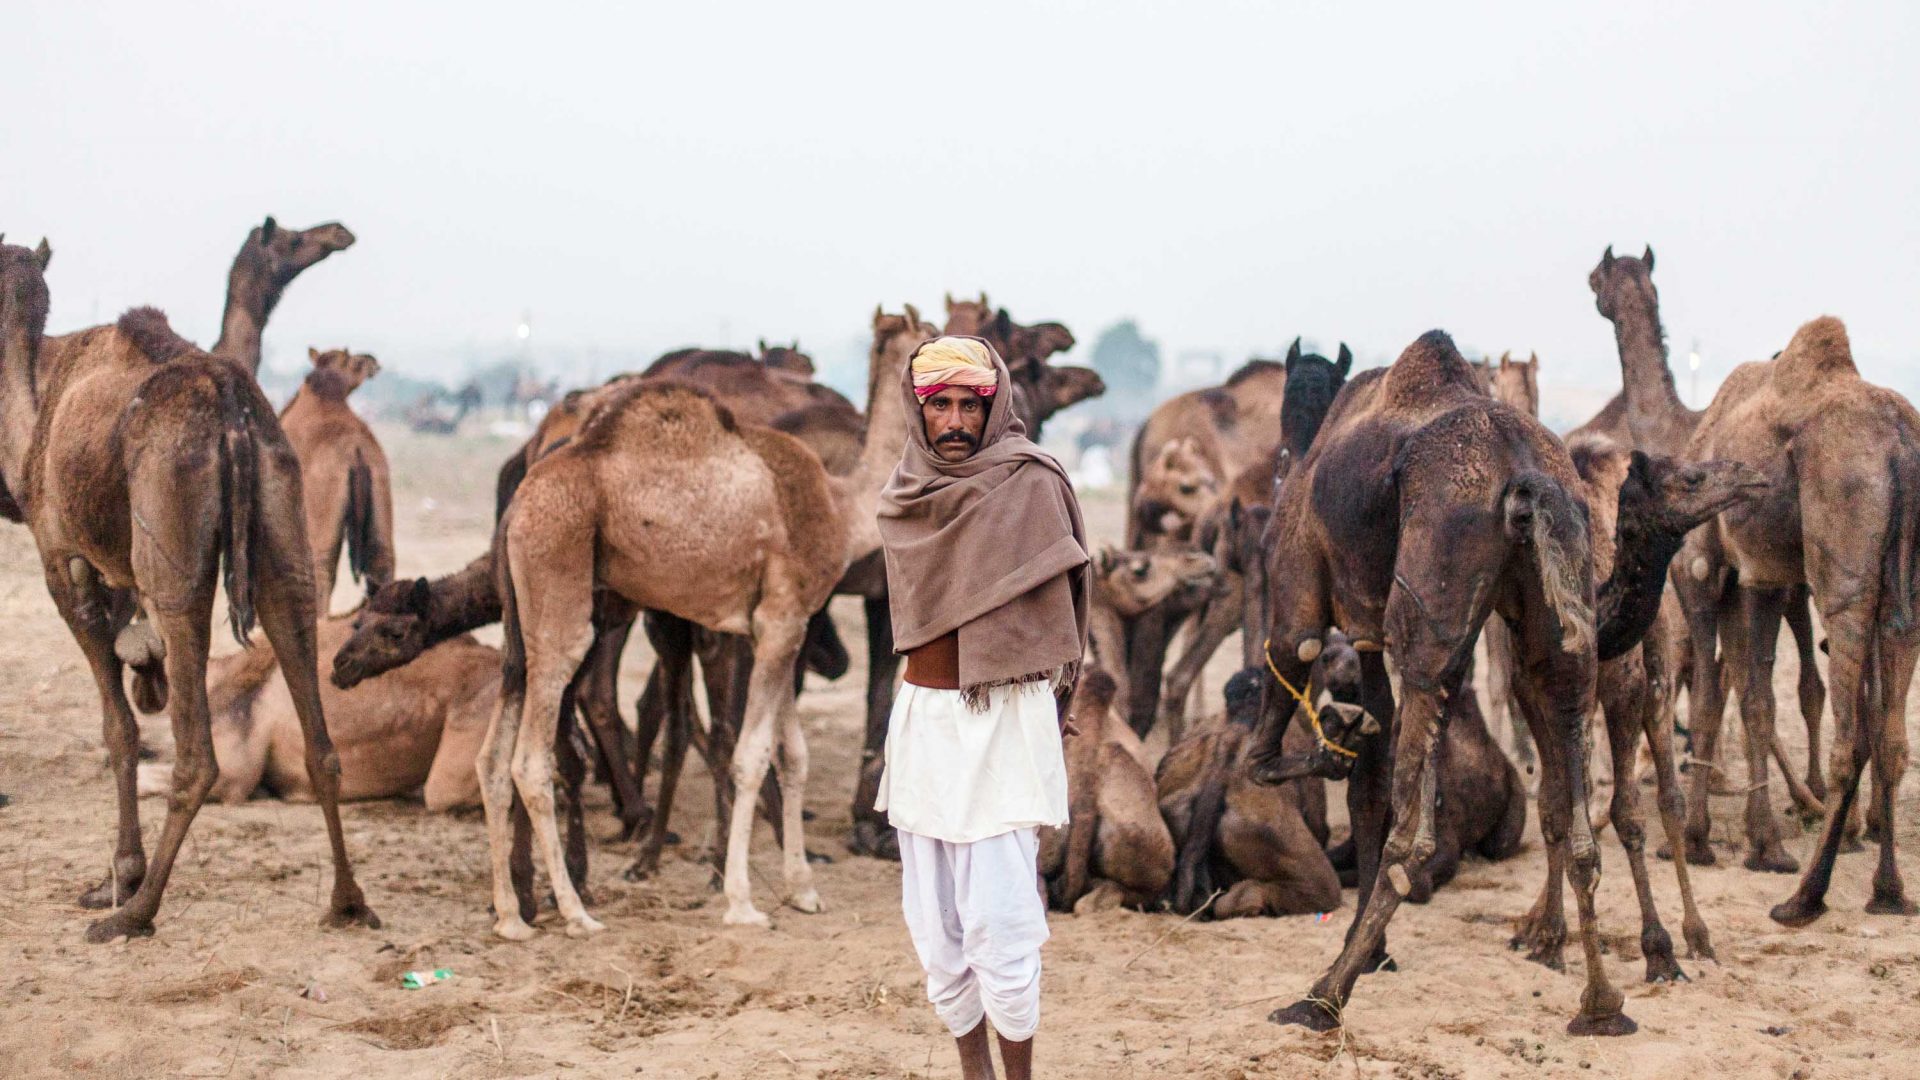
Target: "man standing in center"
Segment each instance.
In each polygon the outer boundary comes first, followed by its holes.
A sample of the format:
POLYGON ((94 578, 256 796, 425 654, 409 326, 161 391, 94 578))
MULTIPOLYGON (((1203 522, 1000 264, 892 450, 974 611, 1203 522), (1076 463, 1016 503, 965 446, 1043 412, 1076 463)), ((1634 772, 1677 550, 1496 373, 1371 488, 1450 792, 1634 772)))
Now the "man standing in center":
POLYGON ((1068 797, 1058 696, 1071 689, 1088 635, 1088 558, 1080 510, 1063 467, 1031 441, 1011 409, 1012 384, 1004 362, 984 339, 948 335, 920 345, 904 373, 910 432, 902 460, 882 493, 878 524, 884 544, 895 649, 907 657, 905 683, 891 713, 877 807, 899 832, 905 920, 928 978, 928 998, 957 1040, 965 1080, 993 1080, 986 1023, 993 1023, 1008 1080, 1030 1077, 1032 1040, 1039 1018, 1040 947, 1048 938, 1045 905, 1036 882, 1037 828, 1067 823, 1068 797))

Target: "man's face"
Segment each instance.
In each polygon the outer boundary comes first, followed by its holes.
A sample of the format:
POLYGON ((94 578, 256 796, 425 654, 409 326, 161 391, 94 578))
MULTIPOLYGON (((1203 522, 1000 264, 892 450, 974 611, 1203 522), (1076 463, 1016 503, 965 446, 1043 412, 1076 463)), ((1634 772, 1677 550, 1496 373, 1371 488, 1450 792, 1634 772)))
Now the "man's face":
POLYGON ((945 387, 921 402, 921 410, 927 438, 941 460, 949 462, 958 462, 966 459, 978 450, 988 411, 987 402, 971 389, 960 387, 945 387))

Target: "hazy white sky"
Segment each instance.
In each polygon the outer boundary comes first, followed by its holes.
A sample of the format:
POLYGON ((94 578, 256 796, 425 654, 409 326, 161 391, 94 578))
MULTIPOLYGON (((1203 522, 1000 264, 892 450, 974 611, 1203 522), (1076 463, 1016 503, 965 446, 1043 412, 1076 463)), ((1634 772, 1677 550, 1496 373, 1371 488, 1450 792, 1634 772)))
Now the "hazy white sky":
POLYGON ((1920 67, 1920 18, 1913 4, 1611 4, 1576 13, 1561 5, 946 4, 127 4, 55 2, 9 5, 0 82, 0 231, 54 242, 52 330, 74 328, 152 302, 203 343, 216 336, 226 266, 248 227, 270 212, 290 226, 340 219, 361 241, 296 283, 268 331, 269 356, 287 363, 309 344, 373 348, 387 364, 426 373, 471 343, 506 348, 522 309, 533 311, 537 343, 630 350, 636 364, 673 345, 793 337, 831 350, 864 333, 875 302, 937 309, 943 291, 987 291, 1022 320, 1061 319, 1083 338, 1128 314, 1169 348, 1271 349, 1295 335, 1352 342, 1364 361, 1387 360, 1422 330, 1440 325, 1470 348, 1539 350, 1549 384, 1618 384, 1610 327, 1595 313, 1585 277, 1607 243, 1634 253, 1650 240, 1677 367, 1698 338, 1709 377, 1780 347, 1800 321, 1826 311, 1844 316, 1869 375, 1906 388, 1920 383, 1920 67))

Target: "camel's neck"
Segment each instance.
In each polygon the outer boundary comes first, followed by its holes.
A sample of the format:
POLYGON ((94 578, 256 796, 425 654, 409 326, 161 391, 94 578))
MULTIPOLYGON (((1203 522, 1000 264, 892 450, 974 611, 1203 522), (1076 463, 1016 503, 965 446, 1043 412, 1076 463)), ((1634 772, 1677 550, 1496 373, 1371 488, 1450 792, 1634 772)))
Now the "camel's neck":
POLYGON ((262 279, 258 270, 248 265, 244 253, 235 263, 231 271, 220 337, 211 351, 215 355, 234 360, 257 374, 262 358, 264 328, 281 292, 262 279))
POLYGON ((9 327, 0 346, 0 430, 0 476, 17 501, 25 498, 25 461, 37 422, 38 412, 33 374, 38 345, 35 334, 23 327, 9 327))
POLYGON ((907 354, 882 346, 871 353, 865 434, 859 462, 850 479, 849 524, 853 534, 851 558, 856 561, 880 547, 876 521, 880 491, 901 460, 908 438, 906 425, 909 421, 899 388, 907 354))
POLYGON ((429 646, 502 620, 502 605, 494 580, 492 552, 488 552, 477 558, 462 570, 429 583, 432 599, 428 631, 429 646))
POLYGON ((1612 573, 1597 591, 1595 612, 1600 660, 1604 661, 1624 653, 1640 642, 1658 616, 1669 565, 1681 546, 1685 536, 1646 525, 1639 516, 1623 506, 1616 530, 1616 546, 1612 573))
POLYGON ((1651 452, 1678 453, 1683 447, 1668 444, 1683 440, 1697 421, 1697 416, 1680 401, 1669 365, 1656 301, 1648 297, 1643 304, 1615 316, 1613 322, 1622 369, 1624 394, 1628 412, 1628 424, 1636 446, 1651 452))

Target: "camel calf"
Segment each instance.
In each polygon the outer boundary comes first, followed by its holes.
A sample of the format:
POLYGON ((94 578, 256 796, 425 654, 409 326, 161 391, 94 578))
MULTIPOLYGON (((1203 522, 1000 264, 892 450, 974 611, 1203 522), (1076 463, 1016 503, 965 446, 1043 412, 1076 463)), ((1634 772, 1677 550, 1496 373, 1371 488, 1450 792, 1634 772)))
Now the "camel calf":
POLYGON ((1043 829, 1038 864, 1053 908, 1080 913, 1125 904, 1138 906, 1152 902, 1164 892, 1174 872, 1174 842, 1157 806, 1157 793, 1138 738, 1111 708, 1117 684, 1107 672, 1096 669, 1085 673, 1075 691, 1071 711, 1079 731, 1065 741, 1071 818, 1067 827, 1043 829))
POLYGON ((322 352, 309 348, 313 370, 280 415, 281 425, 300 462, 306 531, 315 562, 315 582, 320 611, 324 614, 331 600, 342 546, 346 549, 350 571, 355 581, 365 578, 370 592, 391 581, 395 572, 390 471, 383 450, 370 429, 347 404, 347 397, 364 381, 380 371, 374 356, 339 349, 322 352))

